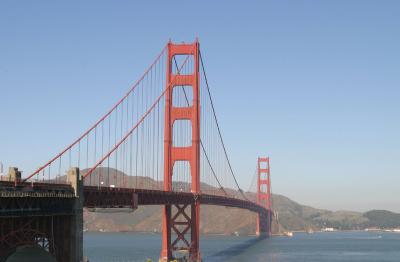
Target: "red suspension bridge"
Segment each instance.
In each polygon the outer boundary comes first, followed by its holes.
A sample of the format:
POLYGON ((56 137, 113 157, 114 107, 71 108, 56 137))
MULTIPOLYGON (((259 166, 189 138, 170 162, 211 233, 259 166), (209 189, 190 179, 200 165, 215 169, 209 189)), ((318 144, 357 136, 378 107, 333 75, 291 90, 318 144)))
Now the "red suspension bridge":
POLYGON ((225 206, 246 209, 257 213, 256 234, 268 237, 271 233, 271 195, 269 158, 258 158, 256 174, 257 190, 255 199, 244 192, 238 183, 224 143, 214 106, 198 40, 190 44, 176 44, 169 42, 145 72, 124 96, 103 116, 76 140, 45 164, 23 179, 16 168, 10 170, 8 181, 1 182, 0 245, 0 261, 5 261, 20 245, 35 245, 43 248, 55 256, 58 261, 82 261, 82 208, 135 208, 139 205, 163 205, 162 228, 162 248, 159 260, 166 261, 175 258, 184 251, 190 261, 201 261, 199 244, 200 206, 204 204, 225 206))

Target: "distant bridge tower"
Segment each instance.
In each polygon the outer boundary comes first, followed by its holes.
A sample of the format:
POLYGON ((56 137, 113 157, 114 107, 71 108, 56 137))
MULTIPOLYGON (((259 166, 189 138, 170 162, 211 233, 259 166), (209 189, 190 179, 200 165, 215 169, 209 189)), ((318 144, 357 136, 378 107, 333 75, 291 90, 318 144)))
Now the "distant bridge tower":
POLYGON ((263 214, 257 214, 256 233, 259 236, 271 236, 271 224, 272 220, 271 211, 272 213, 271 206, 271 191, 270 168, 270 162, 269 157, 259 157, 257 167, 257 203, 268 210, 265 218, 263 214))
MULTIPOLYGON (((174 44, 170 42, 168 46, 167 71, 167 82, 165 102, 164 156, 164 191, 172 191, 172 180, 174 165, 177 161, 188 161, 190 165, 191 185, 191 192, 196 195, 200 194, 200 108, 199 95, 200 97, 199 74, 199 43, 197 40, 192 44, 174 44), (182 120, 190 120, 192 129, 192 140, 190 146, 182 147, 174 146, 172 139, 173 137, 173 127, 175 122, 182 120), (191 106, 185 107, 177 107, 173 105, 173 89, 180 86, 191 86, 193 95, 193 102, 191 106), (175 75, 172 69, 174 56, 179 55, 190 56, 193 63, 192 73, 187 75, 176 73, 175 75)), ((200 203, 196 197, 189 203, 185 203, 169 204, 164 206, 163 215, 163 231, 161 256, 160 261, 169 261, 174 257, 173 251, 187 251, 190 257, 190 261, 200 261, 199 242, 199 235, 200 203), (184 237, 190 233, 190 240, 184 237)))

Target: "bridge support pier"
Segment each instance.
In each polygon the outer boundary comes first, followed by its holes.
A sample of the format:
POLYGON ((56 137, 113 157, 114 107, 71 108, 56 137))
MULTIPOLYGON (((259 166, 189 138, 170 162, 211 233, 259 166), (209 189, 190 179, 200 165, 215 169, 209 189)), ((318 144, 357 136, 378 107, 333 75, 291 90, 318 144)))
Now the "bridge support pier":
POLYGON ((256 229, 256 235, 260 237, 270 237, 271 235, 271 228, 272 220, 271 211, 269 210, 268 209, 266 213, 259 213, 257 214, 256 229))
POLYGON ((70 224, 69 242, 70 250, 69 250, 71 261, 83 261, 83 196, 84 198, 83 189, 83 181, 80 172, 79 168, 72 168, 68 171, 67 178, 68 182, 70 182, 75 192, 75 196, 70 224))
POLYGON ((72 261, 81 262, 83 257, 83 184, 77 168, 71 169, 68 173, 67 179, 71 183, 71 187, 63 185, 51 184, 47 184, 37 185, 29 183, 14 185, 15 179, 19 179, 18 168, 12 168, 10 177, 10 181, 0 183, 0 188, 2 195, 0 199, 0 262, 5 261, 21 247, 34 247, 43 249, 54 256, 58 262, 68 262, 72 261))
POLYGON ((164 219, 163 229, 166 234, 163 238, 163 247, 161 254, 160 262, 168 262, 176 257, 174 256, 173 252, 188 252, 182 255, 188 255, 189 261, 201 261, 199 246, 199 215, 198 217, 200 205, 199 201, 195 200, 192 204, 188 204, 166 205, 164 208, 164 215, 169 219, 164 219), (177 237, 171 238, 173 233, 177 237), (190 238, 187 238, 188 234, 190 234, 190 238))

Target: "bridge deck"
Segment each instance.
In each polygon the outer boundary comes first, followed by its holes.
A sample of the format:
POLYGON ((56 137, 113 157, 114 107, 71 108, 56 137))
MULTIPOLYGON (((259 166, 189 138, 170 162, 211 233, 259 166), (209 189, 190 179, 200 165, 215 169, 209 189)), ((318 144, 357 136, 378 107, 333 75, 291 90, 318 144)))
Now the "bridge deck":
POLYGON ((266 213, 267 210, 253 202, 236 198, 215 195, 203 194, 198 195, 186 192, 168 192, 160 190, 135 189, 123 188, 105 188, 89 186, 85 186, 84 191, 85 197, 84 202, 84 206, 89 207, 103 207, 107 208, 124 207, 128 207, 132 205, 133 194, 137 194, 138 198, 138 205, 154 205, 177 204, 191 204, 198 198, 202 204, 211 205, 216 205, 246 209, 258 213, 266 213))
POLYGON ((46 197, 67 198, 71 198, 75 197, 73 189, 70 185, 64 184, 40 183, 23 183, 15 185, 14 182, 0 181, 0 197, 46 197))
MULTIPOLYGON (((267 213, 267 210, 253 202, 237 198, 217 195, 203 194, 195 194, 187 192, 168 192, 160 190, 155 190, 128 188, 117 188, 88 186, 84 186, 84 206, 91 208, 118 208, 135 207, 139 205, 191 204, 198 198, 202 204, 211 205, 216 205, 246 209, 258 213, 267 213)), ((0 197, 5 198, 71 198, 75 197, 73 189, 70 185, 63 184, 41 183, 23 183, 15 186, 13 182, 6 182, 2 181, 0 184, 0 197)))

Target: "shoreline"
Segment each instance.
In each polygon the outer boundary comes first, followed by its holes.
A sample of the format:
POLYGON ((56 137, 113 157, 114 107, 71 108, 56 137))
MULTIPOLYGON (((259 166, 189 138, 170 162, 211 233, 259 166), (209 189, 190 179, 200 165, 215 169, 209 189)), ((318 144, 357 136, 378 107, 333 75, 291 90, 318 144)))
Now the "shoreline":
MULTIPOLYGON (((307 231, 303 230, 285 231, 287 232, 291 232, 294 234, 304 234, 325 233, 330 233, 351 232, 378 232, 391 233, 400 234, 400 231, 396 231, 396 229, 378 229, 374 230, 356 229, 352 229, 348 230, 341 230, 327 231, 319 230, 315 231, 312 233, 308 233, 307 231)), ((161 235, 162 233, 161 232, 143 231, 91 231, 87 230, 82 233, 125 233, 146 234, 161 235)), ((201 233, 201 235, 210 236, 226 236, 247 237, 254 237, 257 235, 253 234, 244 234, 236 235, 233 233, 228 234, 218 233, 201 233)), ((283 233, 274 233, 270 236, 274 237, 279 236, 285 236, 285 234, 283 233)))

